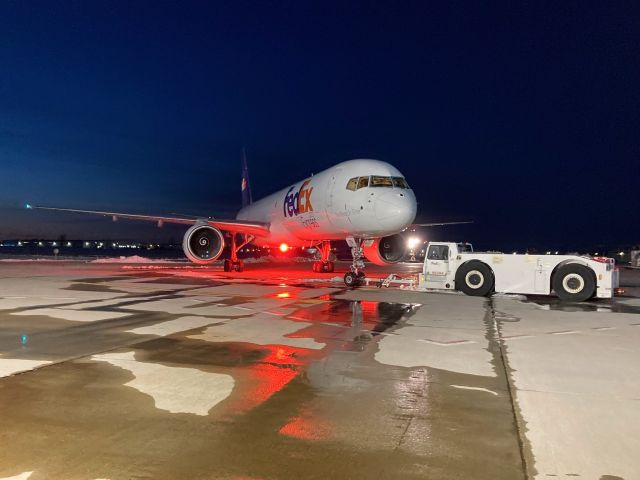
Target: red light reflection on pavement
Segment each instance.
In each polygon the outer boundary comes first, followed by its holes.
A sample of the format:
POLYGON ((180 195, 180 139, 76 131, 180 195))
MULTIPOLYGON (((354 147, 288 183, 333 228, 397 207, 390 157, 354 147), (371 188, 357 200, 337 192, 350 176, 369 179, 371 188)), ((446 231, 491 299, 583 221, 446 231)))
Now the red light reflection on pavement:
POLYGON ((287 317, 289 319, 307 322, 321 321, 327 323, 333 323, 348 326, 358 317, 358 321, 367 324, 376 324, 380 321, 378 309, 379 302, 373 301, 361 301, 356 304, 349 302, 338 302, 340 303, 326 302, 297 310, 287 317))
POLYGON ((259 406, 285 387, 300 373, 302 366, 308 363, 309 359, 320 355, 318 351, 281 345, 270 345, 268 346, 260 346, 260 350, 267 349, 268 353, 259 363, 253 364, 247 368, 241 368, 234 376, 237 382, 236 388, 228 400, 228 408, 234 413, 243 413, 251 410, 259 406))
POLYGON ((311 409, 307 407, 302 410, 299 415, 292 418, 284 425, 280 428, 279 433, 283 435, 303 440, 310 440, 317 441, 330 439, 333 434, 333 429, 330 423, 313 415, 311 409))

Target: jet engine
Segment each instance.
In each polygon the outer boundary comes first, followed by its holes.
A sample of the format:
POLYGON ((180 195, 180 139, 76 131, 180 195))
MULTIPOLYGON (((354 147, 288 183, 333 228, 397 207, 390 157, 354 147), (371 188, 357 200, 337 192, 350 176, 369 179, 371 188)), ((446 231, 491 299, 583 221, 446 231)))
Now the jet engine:
POLYGON ((406 239, 400 234, 393 235, 376 239, 370 242, 365 242, 364 249, 364 254, 369 261, 377 265, 386 265, 396 263, 403 259, 407 251, 406 239), (370 243, 368 247, 366 243, 370 243))
POLYGON ((183 241, 183 250, 187 258, 192 262, 199 264, 209 264, 216 260, 222 253, 224 246, 224 238, 221 231, 209 225, 194 225, 186 231, 183 241))

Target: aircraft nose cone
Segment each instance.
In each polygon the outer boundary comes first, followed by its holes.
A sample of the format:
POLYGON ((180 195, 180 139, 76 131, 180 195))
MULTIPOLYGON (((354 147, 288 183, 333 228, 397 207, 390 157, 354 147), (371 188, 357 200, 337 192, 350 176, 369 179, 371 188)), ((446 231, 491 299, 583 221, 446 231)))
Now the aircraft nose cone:
POLYGON ((378 221, 383 229, 391 231, 401 231, 412 223, 416 215, 417 207, 415 197, 411 190, 404 190, 400 192, 397 191, 385 193, 378 197, 375 202, 375 214, 378 221))

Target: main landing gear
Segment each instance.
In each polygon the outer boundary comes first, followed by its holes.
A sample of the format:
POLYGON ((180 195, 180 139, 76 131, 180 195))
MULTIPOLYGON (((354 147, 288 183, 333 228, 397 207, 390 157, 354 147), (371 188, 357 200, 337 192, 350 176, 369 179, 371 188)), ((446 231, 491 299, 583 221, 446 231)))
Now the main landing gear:
POLYGON ((360 238, 347 237, 347 243, 351 248, 353 260, 351 267, 351 271, 346 273, 344 276, 345 285, 349 287, 353 287, 364 284, 365 275, 363 271, 365 264, 363 260, 364 256, 363 247, 363 240, 360 238))
POLYGON ((253 237, 249 235, 243 235, 243 240, 238 246, 236 239, 236 233, 231 233, 231 247, 230 252, 231 258, 224 260, 223 268, 225 272, 242 272, 244 269, 244 262, 238 259, 237 254, 238 251, 253 240, 253 237))
POLYGON ((320 260, 313 263, 313 271, 319 273, 330 273, 334 271, 334 262, 330 260, 331 250, 329 241, 323 241, 320 246, 319 249, 321 256, 320 260))

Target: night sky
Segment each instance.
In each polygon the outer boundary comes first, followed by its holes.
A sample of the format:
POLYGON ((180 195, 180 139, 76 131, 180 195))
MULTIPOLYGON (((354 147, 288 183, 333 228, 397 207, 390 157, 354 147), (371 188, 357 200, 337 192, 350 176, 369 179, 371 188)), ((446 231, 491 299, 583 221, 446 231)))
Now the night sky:
POLYGON ((640 140, 640 2, 277 2, 273 1, 187 2, 62 2, 0 1, 0 239, 20 236, 133 238, 165 240, 181 231, 132 222, 19 210, 25 202, 76 208, 105 208, 130 212, 233 216, 240 205, 240 151, 246 146, 255 199, 349 158, 376 158, 390 162, 404 173, 419 199, 418 221, 474 219, 472 226, 431 229, 424 234, 436 239, 470 240, 482 246, 506 249, 533 246, 570 249, 602 243, 629 244, 640 242, 639 200, 640 140))

